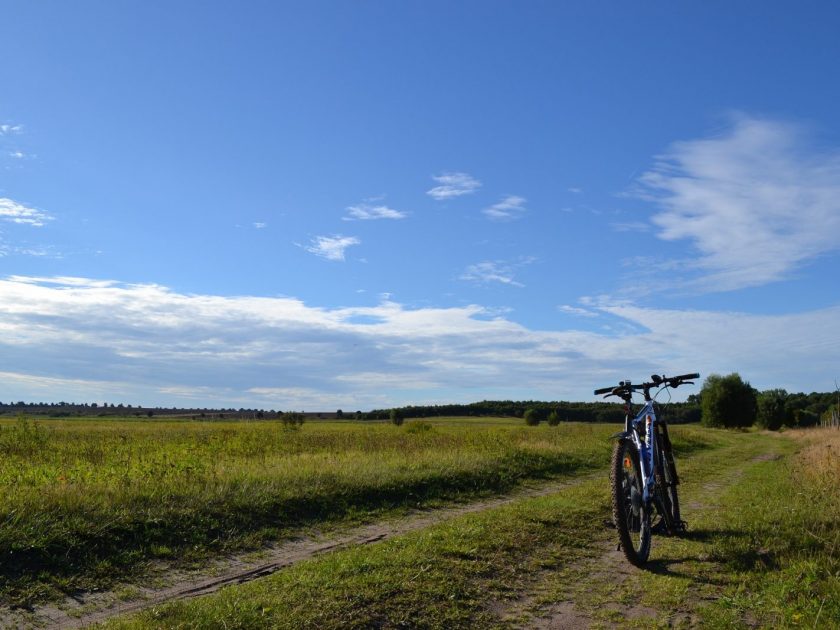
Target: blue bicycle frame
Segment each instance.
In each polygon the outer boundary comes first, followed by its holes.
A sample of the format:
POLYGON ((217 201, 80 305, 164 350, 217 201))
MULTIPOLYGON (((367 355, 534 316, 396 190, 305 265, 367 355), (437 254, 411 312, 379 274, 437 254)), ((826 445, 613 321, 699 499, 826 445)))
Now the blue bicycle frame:
MULTIPOLYGON (((643 499, 646 505, 650 506, 653 485, 658 462, 654 461, 655 449, 651 447, 655 434, 656 436, 657 420, 653 400, 648 400, 626 428, 624 437, 630 439, 636 447, 640 455, 641 472, 643 484, 643 499)), ((626 415, 629 419, 629 403, 626 415)))

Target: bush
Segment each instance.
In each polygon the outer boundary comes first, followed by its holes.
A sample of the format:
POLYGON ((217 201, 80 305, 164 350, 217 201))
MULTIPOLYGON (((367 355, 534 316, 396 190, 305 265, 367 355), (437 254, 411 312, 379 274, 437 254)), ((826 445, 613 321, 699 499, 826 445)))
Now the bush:
POLYGON ((301 427, 305 423, 305 418, 302 413, 288 412, 281 415, 281 421, 285 429, 295 430, 301 427))
POLYGON ((731 428, 751 426, 756 420, 756 399, 755 392, 748 382, 743 381, 738 373, 733 373, 726 376, 712 374, 706 379, 701 394, 702 423, 706 426, 731 428))
POLYGON ((787 393, 784 389, 772 389, 760 393, 757 398, 757 407, 756 424, 764 429, 773 430, 777 430, 781 428, 783 424, 790 424, 790 420, 788 420, 787 393))
POLYGON ((523 416, 525 421, 526 425, 531 426, 536 426, 541 422, 536 409, 530 408, 525 411, 523 416))
POLYGON ((402 410, 397 408, 390 409, 390 422, 396 426, 401 426, 404 421, 404 416, 402 410))
POLYGON ((560 416, 557 410, 553 410, 549 415, 547 421, 550 426, 557 426, 560 422, 560 416))

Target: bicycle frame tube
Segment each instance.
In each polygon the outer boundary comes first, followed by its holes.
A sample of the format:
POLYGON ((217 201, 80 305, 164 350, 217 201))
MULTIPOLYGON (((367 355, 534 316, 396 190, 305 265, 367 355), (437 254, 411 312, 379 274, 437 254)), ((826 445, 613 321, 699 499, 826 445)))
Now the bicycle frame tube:
POLYGON ((639 452, 643 485, 643 499, 646 505, 649 505, 655 476, 655 466, 653 442, 656 434, 656 416, 653 401, 649 399, 630 423, 633 429, 628 431, 639 452))

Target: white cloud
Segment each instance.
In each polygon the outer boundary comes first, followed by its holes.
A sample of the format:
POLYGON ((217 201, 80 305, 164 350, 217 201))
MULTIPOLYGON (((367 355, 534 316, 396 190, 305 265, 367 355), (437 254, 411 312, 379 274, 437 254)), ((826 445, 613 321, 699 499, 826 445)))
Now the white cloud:
POLYGON ((623 323, 619 334, 566 330, 533 330, 509 320, 506 314, 476 306, 411 309, 388 300, 372 307, 316 308, 292 298, 182 294, 158 285, 123 284, 105 280, 13 277, 0 280, 0 351, 7 369, 0 377, 0 400, 104 400, 130 403, 321 410, 360 409, 415 403, 469 402, 484 399, 590 399, 592 389, 625 378, 639 379, 653 373, 738 371, 757 388, 783 387, 791 391, 832 391, 840 345, 840 305, 816 311, 773 316, 649 309, 592 298, 586 307, 623 323))
POLYGON ((802 129, 791 124, 742 116, 725 133, 710 138, 675 143, 640 180, 639 196, 655 202, 662 210, 652 218, 660 238, 669 241, 687 240, 693 243, 698 256, 690 261, 695 274, 687 284, 701 291, 730 290, 759 285, 787 278, 793 271, 814 258, 840 249, 840 149, 813 148, 802 129))
POLYGON ((53 220, 52 216, 42 211, 26 206, 8 198, 0 198, 0 220, 18 224, 22 224, 39 227, 44 225, 48 221, 53 220))
POLYGON ((470 265, 460 277, 460 279, 484 284, 495 283, 499 283, 519 287, 526 286, 515 279, 515 273, 517 269, 534 261, 534 258, 524 258, 517 262, 495 261, 485 261, 470 265))
POLYGON ((600 316, 597 312, 583 308, 566 305, 562 305, 558 307, 561 312, 572 315, 592 318, 600 316))
POLYGON ((10 135, 15 134, 22 133, 23 129, 23 126, 19 124, 15 125, 9 124, 0 124, 0 135, 10 135))
POLYGON ((481 211, 491 220, 502 221, 506 221, 519 218, 526 210, 525 205, 526 199, 519 196, 507 196, 497 203, 481 211))
POLYGON ((393 209, 383 205, 377 206, 365 203, 347 207, 348 215, 342 218, 347 221, 354 220, 400 219, 404 218, 408 215, 404 212, 393 209))
POLYGON ((267 228, 268 224, 264 222, 253 222, 252 224, 255 229, 262 229, 267 228))
POLYGON ((358 238, 350 236, 335 235, 333 236, 318 236, 314 238, 309 246, 304 249, 328 260, 339 261, 345 261, 345 250, 351 246, 360 244, 361 242, 358 238))
MULTIPOLYGON (((123 399, 132 386, 128 383, 114 380, 101 380, 81 379, 69 377, 63 378, 6 371, 0 371, 0 378, 6 384, 7 392, 30 392, 38 401, 59 402, 58 398, 65 401, 88 402, 97 402, 118 398, 123 399), (55 398, 55 392, 74 393, 75 397, 71 398, 66 396, 55 398)), ((7 393, 4 402, 8 402, 13 396, 7 393)), ((33 399, 24 397, 28 401, 33 399)))
POLYGON ((582 194, 583 192, 582 188, 576 187, 570 187, 566 190, 574 194, 582 194))
POLYGON ((14 151, 13 151, 8 154, 10 158, 17 159, 23 159, 27 156, 22 152, 18 150, 14 151))
POLYGON ((466 173, 458 172, 453 172, 432 177, 439 185, 427 191, 427 194, 437 200, 445 200, 464 195, 473 193, 481 187, 481 182, 470 175, 466 173))
POLYGON ((650 224, 642 221, 632 221, 630 222, 619 222, 611 223, 610 226, 615 232, 648 232, 651 228, 650 224))

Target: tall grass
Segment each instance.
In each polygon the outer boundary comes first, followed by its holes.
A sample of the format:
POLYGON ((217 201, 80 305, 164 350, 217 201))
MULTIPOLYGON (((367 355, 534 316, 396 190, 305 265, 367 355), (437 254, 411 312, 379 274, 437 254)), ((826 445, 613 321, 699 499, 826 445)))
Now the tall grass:
MULTIPOLYGON (((601 561, 604 551, 614 547, 614 535, 601 525, 610 512, 607 475, 572 485, 548 496, 523 499, 504 506, 443 521, 436 525, 372 545, 354 547, 308 560, 246 585, 230 587, 208 597, 157 606, 130 618, 112 620, 106 627, 123 629, 160 628, 294 628, 492 628, 523 627, 527 618, 505 616, 505 608, 519 604, 569 601, 572 594, 598 592, 613 581, 601 561)), ((763 435, 715 431, 700 432, 693 427, 675 427, 672 435, 678 447, 684 435, 720 447, 687 460, 694 487, 742 465, 737 456, 764 452, 761 442, 773 439, 763 435)), ((658 618, 624 620, 622 627, 655 627, 658 618)), ((604 611, 606 600, 594 605, 596 615, 604 611)), ((601 617, 596 616, 592 627, 600 627, 601 617)))
POLYGON ((141 569, 146 561, 157 558, 182 560, 258 544, 308 524, 369 515, 385 510, 504 491, 523 480, 552 477, 602 466, 608 456, 610 427, 593 425, 529 428, 511 425, 451 426, 438 422, 422 427, 313 422, 297 430, 284 429, 279 423, 151 423, 73 420, 36 422, 21 419, 0 425, 0 597, 7 603, 27 603, 78 589, 102 587, 141 569))

